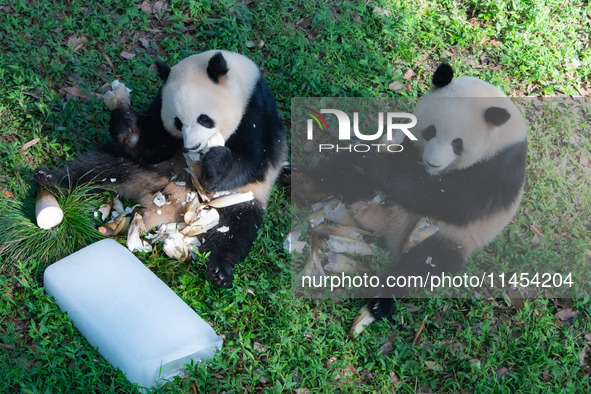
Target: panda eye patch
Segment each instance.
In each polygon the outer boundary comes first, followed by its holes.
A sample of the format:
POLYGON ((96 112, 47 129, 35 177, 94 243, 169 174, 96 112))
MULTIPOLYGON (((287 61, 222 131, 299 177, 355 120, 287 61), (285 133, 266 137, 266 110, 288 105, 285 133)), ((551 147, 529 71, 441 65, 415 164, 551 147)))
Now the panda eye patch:
POLYGON ((436 130, 435 126, 431 125, 422 131, 422 135, 425 140, 428 141, 433 138, 434 138, 436 134, 436 130))
POLYGON ((206 128, 213 128, 215 124, 213 120, 208 116, 204 114, 202 114, 198 117, 197 121, 199 124, 206 128))
POLYGON ((181 121, 178 117, 175 117, 174 122, 174 124, 177 129, 177 130, 182 131, 182 127, 183 125, 181 121))
POLYGON ((457 138, 452 141, 452 146, 454 153, 458 156, 460 156, 463 151, 463 141, 461 138, 457 138))

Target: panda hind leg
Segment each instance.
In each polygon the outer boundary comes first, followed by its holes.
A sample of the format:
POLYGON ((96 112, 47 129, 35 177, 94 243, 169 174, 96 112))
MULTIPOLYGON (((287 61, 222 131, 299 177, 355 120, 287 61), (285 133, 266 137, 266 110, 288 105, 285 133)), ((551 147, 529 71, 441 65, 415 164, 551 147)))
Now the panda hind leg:
MULTIPOLYGON (((384 272, 381 277, 384 282, 389 276, 398 277, 403 276, 407 278, 412 277, 421 277, 426 289, 429 285, 426 281, 428 276, 432 277, 444 273, 452 275, 462 269, 466 260, 459 245, 436 234, 422 242, 399 257, 397 264, 384 272)), ((378 320, 393 315, 394 301, 391 297, 403 298, 408 296, 418 288, 409 286, 406 287, 392 287, 384 292, 380 289, 381 293, 377 294, 377 298, 371 299, 369 307, 372 315, 378 320)))
POLYGON ((124 158, 113 154, 107 149, 103 147, 83 155, 59 169, 53 170, 43 167, 37 169, 34 176, 34 180, 39 186, 54 190, 59 189, 66 191, 70 190, 77 186, 84 184, 92 184, 96 185, 96 191, 106 190, 114 188, 115 183, 125 182, 129 176, 135 169, 135 164, 124 158))
POLYGON ((209 258, 207 264, 207 274, 211 282, 218 287, 227 288, 232 287, 233 277, 232 270, 235 265, 243 261, 248 254, 257 235, 258 230, 262 224, 265 213, 264 208, 260 202, 254 200, 249 202, 243 203, 228 207, 219 210, 220 218, 219 226, 208 233, 204 243, 198 250, 203 254, 209 252, 209 258))

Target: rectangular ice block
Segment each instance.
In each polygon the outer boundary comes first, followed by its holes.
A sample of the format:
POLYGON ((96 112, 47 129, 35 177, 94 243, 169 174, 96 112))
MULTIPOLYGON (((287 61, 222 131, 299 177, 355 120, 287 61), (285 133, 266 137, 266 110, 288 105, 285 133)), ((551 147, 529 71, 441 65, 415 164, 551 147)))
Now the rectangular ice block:
POLYGON ((114 240, 106 239, 93 244, 49 266, 44 272, 44 285, 47 293, 55 298, 57 305, 72 319, 79 330, 87 339, 110 363, 121 370, 129 381, 145 387, 157 386, 165 380, 184 373, 184 364, 210 359, 221 346, 223 341, 204 320, 200 317, 167 286, 129 251, 114 240))

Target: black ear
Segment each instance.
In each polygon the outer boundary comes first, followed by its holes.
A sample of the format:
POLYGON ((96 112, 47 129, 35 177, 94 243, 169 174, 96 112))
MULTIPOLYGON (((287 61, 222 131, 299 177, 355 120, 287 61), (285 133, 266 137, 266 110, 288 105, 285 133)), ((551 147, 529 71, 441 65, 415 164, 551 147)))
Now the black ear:
POLYGON ((434 74, 432 80, 433 85, 439 88, 448 85, 452 81, 453 77, 453 69, 448 63, 443 63, 439 65, 434 74))
POLYGON ((157 68, 158 74, 162 81, 164 82, 167 80, 170 73, 171 68, 164 62, 156 58, 155 63, 155 64, 157 68))
POLYGON ((509 112, 505 108, 497 107, 490 107, 485 110, 484 117, 485 121, 496 126, 499 126, 505 123, 509 120, 511 116, 509 112))
POLYGON ((221 52, 216 53, 209 61, 207 69, 207 73, 209 77, 213 82, 218 83, 220 82, 220 78, 227 74, 228 70, 227 64, 221 52))

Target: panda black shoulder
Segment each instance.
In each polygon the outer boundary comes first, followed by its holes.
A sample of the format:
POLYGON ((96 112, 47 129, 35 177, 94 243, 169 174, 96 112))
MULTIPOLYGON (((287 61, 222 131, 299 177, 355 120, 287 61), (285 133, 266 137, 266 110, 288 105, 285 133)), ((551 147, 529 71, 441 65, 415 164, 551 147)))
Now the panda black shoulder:
POLYGON ((275 100, 264 78, 261 74, 254 84, 249 98, 246 102, 242 118, 239 125, 226 144, 232 151, 248 149, 248 156, 254 165, 260 169, 256 178, 264 177, 267 166, 260 164, 267 163, 274 167, 278 165, 283 161, 287 143, 284 127, 278 115, 275 100))

